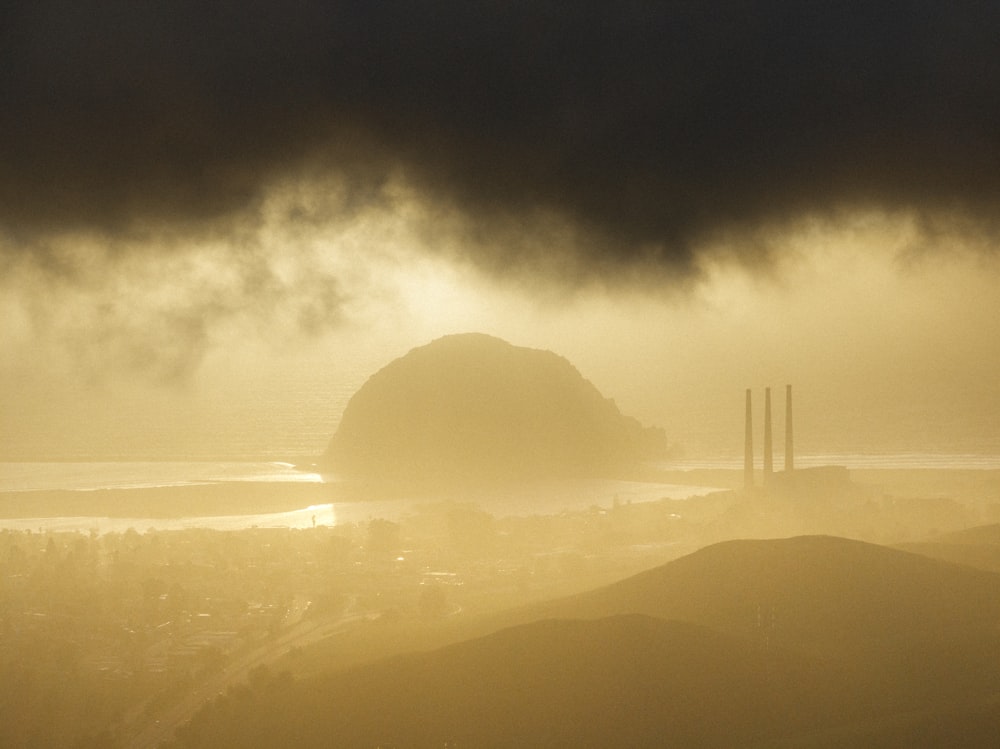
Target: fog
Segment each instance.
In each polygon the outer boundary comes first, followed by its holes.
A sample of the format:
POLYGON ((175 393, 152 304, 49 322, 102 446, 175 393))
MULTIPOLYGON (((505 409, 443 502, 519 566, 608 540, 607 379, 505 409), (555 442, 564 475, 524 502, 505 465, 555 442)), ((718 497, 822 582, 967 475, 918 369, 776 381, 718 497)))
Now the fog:
POLYGON ((396 746, 652 746, 891 746, 992 745, 997 734, 1000 481, 1000 182, 998 9, 984 4, 822 7, 792 3, 434 3, 173 3, 167 6, 44 0, 0 12, 0 683, 0 745, 21 747, 396 746), (772 388, 776 448, 782 443, 784 385, 795 388, 795 471, 762 471, 763 393, 772 388), (753 391, 754 480, 744 481, 744 393, 753 391))
MULTIPOLYGON (((740 455, 740 394, 745 386, 794 382, 801 387, 804 452, 882 452, 995 453, 1000 435, 990 414, 997 404, 998 261, 955 238, 938 239, 945 249, 919 247, 912 221, 872 214, 843 229, 820 221, 804 222, 775 240, 781 250, 766 272, 744 267, 720 248, 703 259, 697 280, 659 285, 591 282, 574 288, 556 282, 500 280, 469 266, 420 255, 401 239, 401 251, 389 240, 345 238, 347 229, 303 255, 280 244, 252 272, 264 275, 252 285, 245 269, 223 264, 228 255, 204 248, 164 259, 139 254, 78 271, 84 278, 56 279, 20 266, 5 277, 2 395, 6 424, 1 452, 9 459, 150 457, 154 458, 273 457, 300 461, 323 450, 349 397, 371 373, 410 349, 448 333, 477 331, 564 355, 628 414, 662 427, 692 454, 740 455), (320 260, 330 278, 315 280, 308 263, 320 260), (377 248, 358 260, 353 249, 370 241, 377 248)), ((398 227, 389 237, 410 237, 407 227, 398 227)))

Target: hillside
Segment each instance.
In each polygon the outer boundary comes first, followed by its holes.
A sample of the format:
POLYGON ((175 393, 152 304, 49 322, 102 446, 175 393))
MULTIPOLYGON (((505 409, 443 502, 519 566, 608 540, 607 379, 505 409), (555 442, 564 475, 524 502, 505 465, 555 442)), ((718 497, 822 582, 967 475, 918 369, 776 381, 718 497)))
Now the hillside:
POLYGON ((468 628, 465 641, 297 682, 277 677, 220 698, 180 734, 176 747, 377 746, 575 746, 890 747, 989 746, 1000 719, 1000 627, 1000 575, 871 544, 829 537, 722 542, 626 580, 577 596, 518 610, 468 628))
POLYGON ((275 690, 247 691, 203 714, 187 728, 177 746, 307 747, 448 746, 558 747, 660 746, 693 747, 739 746, 855 719, 865 709, 828 667, 784 651, 762 652, 754 643, 688 624, 632 615, 589 621, 545 621, 524 625, 432 652, 399 657, 367 667, 275 690))
POLYGON ((514 346, 500 339, 480 334, 449 335, 409 352, 372 375, 350 400, 322 462, 340 476, 361 481, 402 484, 407 487, 496 484, 525 479, 622 475, 647 458, 660 456, 667 448, 663 431, 642 427, 636 420, 622 416, 614 402, 606 398, 565 359, 549 351, 514 346))
POLYGON ((962 639, 1000 621, 1000 575, 870 543, 825 536, 764 540, 735 540, 715 544, 651 570, 591 592, 522 612, 523 617, 600 617, 623 613, 638 613, 693 622, 734 633, 769 638, 777 642, 824 655, 875 654, 885 658, 936 642, 962 639))
POLYGON ((899 544, 898 548, 942 560, 971 566, 1000 573, 1000 524, 988 524, 939 535, 922 541, 899 544))

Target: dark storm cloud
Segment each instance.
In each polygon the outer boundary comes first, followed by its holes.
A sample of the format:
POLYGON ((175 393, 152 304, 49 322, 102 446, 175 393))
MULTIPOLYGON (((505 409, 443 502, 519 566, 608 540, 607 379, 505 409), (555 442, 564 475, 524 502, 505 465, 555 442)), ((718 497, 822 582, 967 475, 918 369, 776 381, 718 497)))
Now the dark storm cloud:
MULTIPOLYGON (((604 264, 650 257, 683 267, 697 243, 714 232, 740 231, 805 214, 865 206, 958 214, 973 222, 995 218, 1000 199, 1000 6, 994 3, 596 2, 294 2, 59 2, 40 0, 6 12, 0 35, 0 218, 10 237, 28 239, 53 231, 86 228, 119 233, 147 221, 197 226, 251 206, 273 179, 304 173, 337 175, 363 205, 390 174, 403 174, 427 200, 458 209, 486 228, 539 212, 559 216, 578 230, 583 251, 604 264)), ((484 263, 504 262, 504 255, 486 254, 484 263)))

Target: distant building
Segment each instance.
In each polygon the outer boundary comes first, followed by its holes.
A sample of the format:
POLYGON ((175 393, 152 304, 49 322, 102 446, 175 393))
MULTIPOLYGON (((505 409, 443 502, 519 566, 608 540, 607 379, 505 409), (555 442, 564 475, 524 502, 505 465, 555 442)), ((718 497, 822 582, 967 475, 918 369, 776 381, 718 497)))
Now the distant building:
MULTIPOLYGON (((771 398, 770 387, 765 388, 763 467, 763 485, 769 493, 776 496, 786 496, 801 494, 817 497, 842 492, 851 486, 848 469, 843 466, 824 466, 801 469, 794 469, 792 398, 792 385, 786 385, 785 442, 785 469, 781 472, 774 472, 773 465, 771 398)), ((745 440, 744 483, 746 492, 755 488, 753 456, 752 399, 751 390, 747 388, 745 398, 745 440)))

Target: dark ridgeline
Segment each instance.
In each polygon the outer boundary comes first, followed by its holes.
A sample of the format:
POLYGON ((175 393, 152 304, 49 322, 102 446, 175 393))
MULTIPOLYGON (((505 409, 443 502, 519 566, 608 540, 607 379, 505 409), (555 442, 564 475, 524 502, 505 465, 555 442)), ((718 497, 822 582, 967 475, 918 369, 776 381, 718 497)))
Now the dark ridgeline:
MULTIPOLYGON (((1000 575, 984 570, 955 565, 875 544, 830 536, 801 536, 784 539, 735 540, 718 543, 617 583, 555 603, 540 605, 526 615, 543 617, 598 617, 630 613, 690 621, 736 635, 755 636, 759 626, 757 612, 760 607, 773 609, 780 643, 822 656, 846 660, 863 653, 866 660, 887 659, 971 632, 1000 619, 1000 575)), ((920 658, 908 665, 919 668, 920 658)))
POLYGON ((1000 522, 937 535, 923 540, 900 543, 895 547, 953 563, 967 565, 1000 573, 1000 522))
POLYGON ((353 481, 403 489, 472 488, 543 478, 618 477, 634 472, 643 461, 665 456, 667 444, 663 430, 643 427, 637 420, 623 416, 613 401, 606 398, 565 359, 549 351, 514 346, 494 337, 481 334, 448 335, 409 352, 371 376, 351 399, 322 462, 339 476, 353 481))
POLYGON ((308 685, 246 694, 238 705, 216 710, 193 722, 180 746, 301 747, 462 747, 718 747, 785 736, 815 726, 815 714, 835 714, 845 691, 811 660, 786 651, 765 653, 753 643, 691 624, 627 614, 598 620, 544 620, 508 629, 431 652, 400 656, 374 665, 316 679, 308 685))
POLYGON ((781 540, 724 542, 590 593, 511 612, 478 624, 483 634, 441 649, 403 656, 296 683, 279 678, 233 694, 202 712, 182 733, 175 747, 365 747, 388 745, 413 747, 472 746, 843 747, 991 746, 1000 723, 998 654, 1000 650, 1000 575, 870 544, 831 537, 803 537, 781 540))

